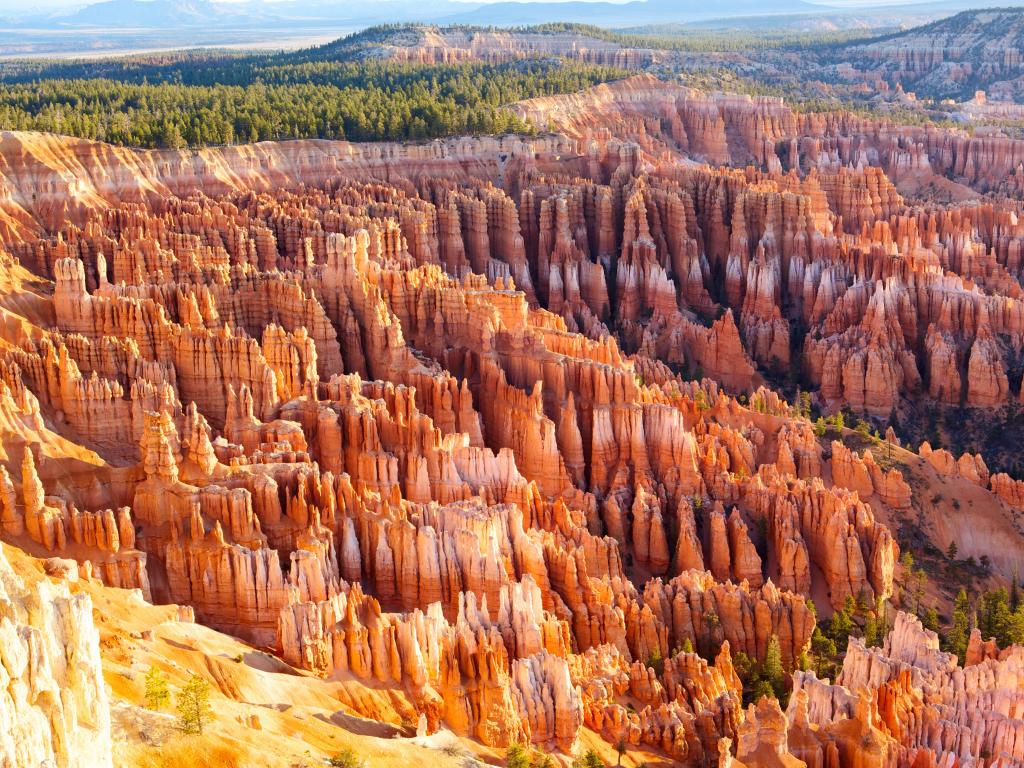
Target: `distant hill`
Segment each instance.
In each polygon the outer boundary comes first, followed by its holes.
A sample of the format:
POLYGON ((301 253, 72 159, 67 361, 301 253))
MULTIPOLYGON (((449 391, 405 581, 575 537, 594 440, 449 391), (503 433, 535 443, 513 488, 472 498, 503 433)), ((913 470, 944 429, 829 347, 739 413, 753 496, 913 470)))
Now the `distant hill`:
MULTIPOLYGON (((806 0, 722 0, 712 3, 701 0, 631 0, 623 3, 581 0, 524 2, 505 0, 493 3, 449 0, 373 0, 363 3, 328 0, 102 0, 71 11, 55 12, 30 7, 4 14, 10 18, 0 19, 0 55, 42 55, 150 50, 227 45, 273 48, 297 48, 328 36, 383 24, 472 25, 482 27, 518 27, 559 22, 579 22, 609 28, 677 27, 690 29, 735 29, 759 35, 768 29, 811 32, 887 29, 919 23, 972 6, 979 0, 941 0, 865 8, 850 6, 841 0, 819 3, 806 0)), ((861 61, 885 63, 899 40, 879 41, 877 49, 850 50, 843 55, 861 61)), ((915 30, 925 35, 940 34, 941 29, 932 25, 915 30)), ((888 67, 882 75, 891 79, 896 67, 888 67)), ((992 29, 998 38, 1005 37, 1006 29, 992 29)))
POLYGON ((316 22, 349 24, 355 27, 386 23, 423 22, 509 26, 565 21, 576 21, 609 26, 623 26, 658 23, 681 23, 724 17, 817 13, 836 9, 802 0, 724 0, 718 3, 707 3, 700 0, 634 0, 624 3, 598 1, 473 3, 448 0, 382 0, 365 3, 297 0, 229 2, 214 0, 101 0, 71 12, 40 14, 28 11, 6 22, 7 26, 37 29, 147 29, 215 28, 219 24, 249 27, 288 27, 316 22))
POLYGON ((932 98, 968 98, 981 88, 1003 98, 1018 99, 1024 92, 1024 7, 971 10, 905 31, 884 36, 871 41, 838 49, 832 57, 837 61, 847 61, 860 71, 875 72, 892 85, 932 98))
POLYGON ((93 27, 104 29, 115 29, 149 27, 177 28, 186 27, 200 27, 234 21, 249 23, 266 20, 266 14, 261 14, 257 20, 242 12, 239 5, 214 2, 210 0, 103 0, 69 13, 52 14, 48 19, 51 26, 68 28, 93 27))
POLYGON ((642 0, 621 4, 602 2, 498 2, 447 18, 442 21, 456 23, 506 25, 537 24, 555 21, 583 21, 591 24, 615 26, 655 23, 677 23, 723 17, 821 12, 834 9, 800 0, 726 0, 716 3, 708 3, 701 0, 642 0))
MULTIPOLYGON (((763 28, 753 27, 754 17, 737 17, 737 25, 700 29, 699 24, 657 23, 626 29, 617 29, 589 24, 557 22, 505 27, 468 24, 398 24, 373 26, 316 47, 284 54, 288 61, 382 59, 428 63, 479 61, 489 62, 559 57, 603 65, 640 69, 650 65, 680 67, 685 57, 692 63, 695 55, 722 53, 751 56, 767 48, 806 46, 808 41, 835 44, 838 40, 868 39, 882 30, 865 28, 858 34, 852 27, 847 38, 826 27, 824 36, 808 35, 802 40, 800 33, 762 21, 763 28)), ((773 18, 792 20, 794 15, 781 15, 773 18)))
POLYGON ((329 60, 384 59, 425 63, 439 63, 455 61, 505 61, 557 57, 576 59, 591 63, 618 66, 650 63, 656 51, 646 50, 642 56, 635 52, 638 46, 626 45, 614 32, 588 25, 553 23, 505 29, 475 25, 430 25, 416 24, 372 27, 316 48, 287 54, 290 60, 329 60))
POLYGON ((364 4, 341 2, 294 0, 246 0, 242 2, 226 2, 222 0, 101 0, 72 11, 43 14, 25 13, 6 21, 7 26, 35 29, 76 29, 93 28, 98 30, 155 29, 170 31, 193 29, 215 30, 217 25, 229 25, 235 28, 261 29, 303 27, 311 23, 344 23, 353 27, 400 21, 427 21, 477 8, 475 4, 440 0, 417 2, 410 0, 382 0, 364 4))

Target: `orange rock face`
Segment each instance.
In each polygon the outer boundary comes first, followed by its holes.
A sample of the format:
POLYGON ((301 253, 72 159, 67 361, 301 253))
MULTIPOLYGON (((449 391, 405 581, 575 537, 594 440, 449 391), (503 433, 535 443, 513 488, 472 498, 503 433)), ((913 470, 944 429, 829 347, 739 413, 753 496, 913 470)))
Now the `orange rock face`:
MULTIPOLYGON (((1017 214, 993 198, 965 210, 907 206, 889 177, 899 149, 933 156, 938 138, 837 115, 797 115, 775 100, 709 96, 640 78, 580 95, 527 102, 515 108, 562 131, 549 138, 460 139, 415 146, 299 142, 190 152, 136 152, 36 135, 4 134, 0 147, 0 234, 7 280, 0 354, 0 534, 34 553, 77 560, 87 577, 192 609, 196 620, 276 651, 289 665, 407 696, 429 733, 444 727, 493 747, 530 742, 570 755, 584 729, 687 763, 911 766, 922 751, 964 740, 965 719, 942 731, 943 705, 967 719, 973 702, 937 676, 952 674, 939 656, 921 667, 943 702, 929 721, 912 719, 921 687, 901 619, 883 655, 852 645, 838 687, 799 676, 788 714, 765 701, 744 711, 733 655, 763 660, 774 636, 788 670, 797 664, 815 629, 809 596, 826 612, 851 598, 889 598, 899 549, 885 523, 914 509, 914 477, 841 431, 827 437, 766 383, 797 367, 817 406, 887 417, 909 396, 952 405, 997 407, 1011 398, 1011 351, 1024 345, 1024 309, 1014 284, 1024 236, 1017 214)), ((922 449, 919 460, 1022 507, 1020 481, 988 469, 982 457, 922 449)), ((976 666, 1001 662, 975 643, 976 666)), ((986 722, 993 749, 1011 739, 986 722)))
POLYGON ((1011 735, 1020 727, 1019 713, 1004 706, 1019 695, 1014 677, 1020 664, 1020 647, 1014 646, 1010 652, 987 654, 980 650, 980 638, 972 638, 967 667, 957 667, 956 658, 939 650, 938 635, 923 628, 917 619, 900 612, 882 648, 866 648, 861 640, 852 638, 836 685, 818 680, 812 672, 795 674, 794 693, 789 706, 790 745, 794 745, 794 729, 801 731, 802 753, 808 765, 822 765, 830 752, 838 753, 841 764, 908 764, 934 763, 943 756, 980 749, 1009 762, 1021 760, 1021 748, 1011 735), (963 740, 968 732, 975 745, 965 748, 963 740))

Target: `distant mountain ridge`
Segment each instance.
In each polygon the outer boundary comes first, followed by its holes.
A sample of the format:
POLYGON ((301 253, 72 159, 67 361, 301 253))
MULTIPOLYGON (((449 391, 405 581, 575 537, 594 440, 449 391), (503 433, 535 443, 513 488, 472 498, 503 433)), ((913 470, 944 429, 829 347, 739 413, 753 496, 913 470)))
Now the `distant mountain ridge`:
POLYGON ((499 2, 482 6, 475 10, 456 14, 443 21, 501 25, 534 24, 556 21, 585 21, 592 24, 609 25, 682 22, 733 16, 766 15, 800 13, 834 10, 828 6, 797 0, 726 0, 722 3, 684 2, 677 0, 640 0, 623 4, 600 2, 499 2))
MULTIPOLYGON (((697 0, 630 0, 621 4, 605 0, 582 0, 522 2, 503 0, 493 3, 450 0, 384 0, 366 3, 351 3, 332 0, 242 0, 100 0, 71 11, 27 10, 5 18, 0 10, 0 55, 70 55, 225 46, 272 48, 296 48, 381 24, 471 25, 485 27, 518 27, 559 22, 582 22, 607 28, 631 28, 670 25, 695 31, 711 28, 757 31, 768 27, 813 30, 880 29, 917 24, 976 5, 979 0, 940 0, 861 8, 800 0, 727 0, 712 4, 697 0)), ((884 53, 851 51, 850 56, 885 58, 884 53)), ((930 34, 940 34, 943 27, 935 27, 930 34)))
POLYGON ((195 26, 202 25, 234 15, 229 4, 211 2, 211 0, 103 0, 67 14, 57 13, 50 16, 54 23, 63 26, 94 26, 107 28, 129 26, 195 26))
MULTIPOLYGON (((724 0, 716 4, 693 0, 633 0, 623 3, 595 0, 517 2, 513 0, 491 3, 458 2, 454 0, 386 0, 365 4, 299 0, 228 2, 213 0, 101 0, 69 12, 24 12, 6 20, 7 27, 33 29, 125 29, 156 28, 160 29, 207 28, 219 24, 253 27, 272 25, 277 28, 313 23, 347 24, 356 27, 385 23, 421 22, 509 26, 564 21, 578 21, 607 26, 630 26, 672 23, 680 24, 735 17, 759 17, 777 15, 867 12, 871 10, 804 0, 724 0)), ((918 9, 933 8, 932 12, 951 12, 974 5, 971 0, 942 0, 932 3, 890 6, 896 13, 919 14, 918 9)))
POLYGON ((217 23, 260 24, 264 23, 289 24, 316 20, 366 25, 393 22, 427 21, 492 25, 514 25, 583 20, 589 23, 614 24, 681 22, 716 17, 818 12, 829 7, 800 0, 730 0, 714 5, 688 0, 634 0, 625 4, 603 1, 466 3, 449 0, 428 0, 424 2, 393 0, 362 5, 292 0, 270 3, 261 0, 239 3, 217 2, 213 0, 102 0, 71 12, 24 16, 11 22, 17 25, 69 28, 88 27, 116 29, 156 27, 201 27, 217 23))
POLYGON ((890 84, 933 98, 967 99, 977 90, 991 91, 1000 98, 1015 99, 1024 93, 1024 8, 1008 7, 971 10, 905 31, 883 36, 869 42, 843 47, 836 51, 836 60, 846 60, 862 71, 875 71, 890 84))

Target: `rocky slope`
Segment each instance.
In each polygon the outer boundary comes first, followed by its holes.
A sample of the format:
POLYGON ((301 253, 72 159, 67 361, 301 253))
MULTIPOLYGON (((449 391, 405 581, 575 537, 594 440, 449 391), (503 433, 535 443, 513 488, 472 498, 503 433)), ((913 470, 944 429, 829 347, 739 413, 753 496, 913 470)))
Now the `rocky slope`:
POLYGON ((1013 744, 1021 727, 1018 707, 1020 648, 986 653, 977 635, 972 640, 972 651, 964 666, 958 668, 956 658, 941 652, 936 634, 924 629, 916 619, 900 612, 881 649, 865 647, 862 641, 852 638, 836 685, 818 679, 812 671, 794 674, 794 689, 785 714, 774 700, 765 698, 749 708, 739 729, 734 758, 727 750, 729 745, 723 744, 719 766, 799 766, 818 767, 830 765, 1020 765, 1020 756, 1013 744))
MULTIPOLYGON (((69 652, 68 675, 38 680, 42 693, 66 689, 62 713, 58 698, 39 695, 35 711, 23 709, 23 702, 6 710, 5 749, 14 743, 19 751, 2 753, 6 765, 145 766, 189 765, 196 768, 287 767, 318 764, 348 747, 373 765, 430 764, 443 768, 466 765, 468 760, 493 761, 496 753, 481 745, 461 744, 449 733, 417 737, 414 710, 403 696, 375 690, 347 679, 326 680, 293 668, 268 653, 196 623, 187 607, 149 604, 139 591, 106 587, 65 558, 33 559, 15 547, 3 546, 4 568, 15 573, 29 607, 57 607, 56 619, 64 618, 63 600, 84 608, 89 632, 75 635, 52 623, 45 629, 69 644, 58 656, 37 658, 36 672, 56 669, 69 652), (216 714, 200 736, 178 733, 173 698, 194 674, 210 685, 210 702, 216 714), (167 682, 172 700, 158 710, 146 708, 146 675, 155 668, 167 682), (51 753, 28 751, 32 732, 43 738, 53 729, 54 743, 51 753), (34 603, 34 595, 57 596, 54 602, 34 603)), ((22 628, 26 641, 36 642, 41 628, 22 628)), ((15 679, 11 691, 32 693, 24 679, 15 679)), ((5 645, 5 664, 16 658, 17 644, 5 645)))
POLYGON ((958 667, 956 657, 940 652, 937 634, 923 628, 917 619, 900 612, 881 649, 866 647, 859 639, 851 638, 840 676, 834 685, 817 679, 813 672, 795 674, 794 690, 787 713, 789 749, 808 765, 823 765, 837 756, 841 765, 866 760, 879 764, 908 761, 918 764, 934 764, 936 757, 963 765, 976 765, 988 760, 999 765, 1018 765, 1021 757, 1011 745, 1022 726, 1019 709, 1012 704, 1019 699, 1019 673, 1022 650, 1018 645, 1004 651, 984 648, 976 629, 963 667, 958 667), (849 749, 854 737, 858 740, 858 755, 849 749))
POLYGON ((836 60, 847 62, 863 73, 866 78, 876 78, 932 98, 970 99, 976 90, 984 90, 1000 98, 1016 100, 1024 87, 1021 52, 1024 48, 1024 13, 1017 7, 964 11, 951 17, 862 44, 842 48, 830 55, 836 60))
POLYGON ((378 39, 366 42, 339 41, 321 49, 346 57, 375 58, 431 64, 482 61, 494 63, 540 58, 559 57, 606 66, 640 68, 664 61, 671 56, 667 51, 647 48, 630 47, 575 31, 534 31, 529 29, 514 31, 467 27, 412 26, 391 31, 382 31, 378 39))
POLYGON ((109 703, 100 661, 99 635, 94 624, 92 602, 87 595, 71 594, 66 583, 23 578, 11 565, 0 546, 0 696, 0 724, 4 733, 0 739, 0 763, 13 766, 47 765, 101 768, 113 765, 109 703))
MULTIPOLYGON (((854 765, 855 740, 871 738, 870 764, 968 763, 992 743, 1010 760, 1024 759, 1013 739, 881 735, 861 705, 833 711, 827 736, 803 715, 764 703, 745 711, 734 656, 764 660, 774 637, 788 670, 808 647, 815 620, 807 597, 826 615, 849 599, 893 597, 899 550, 893 532, 927 505, 923 482, 970 489, 990 523, 966 547, 992 552, 993 566, 1007 577, 1019 566, 1024 543, 1013 522, 1024 492, 979 457, 872 442, 866 452, 849 429, 825 436, 766 383, 797 369, 824 411, 847 407, 884 419, 913 402, 1005 409, 1019 394, 1021 232, 1016 203, 995 197, 958 204, 906 200, 928 182, 969 197, 1021 189, 1020 143, 880 124, 842 114, 799 115, 778 101, 707 95, 638 78, 573 97, 536 100, 515 108, 557 132, 537 138, 462 139, 411 146, 299 142, 184 152, 138 152, 44 135, 6 133, 0 141, 0 235, 4 289, 0 302, 0 536, 36 556, 72 559, 88 589, 116 588, 261 648, 344 699, 346 716, 418 722, 426 736, 448 731, 492 757, 511 743, 531 743, 566 757, 585 744, 616 744, 663 761, 854 765)), ((927 533, 944 547, 958 531, 936 519, 927 533)), ((952 697, 938 715, 963 719, 971 704, 952 697)), ((1017 685, 981 676, 976 687, 987 696, 1017 685)), ((226 641, 195 627, 210 648, 226 641)), ((891 727, 911 731, 898 708, 891 727)))

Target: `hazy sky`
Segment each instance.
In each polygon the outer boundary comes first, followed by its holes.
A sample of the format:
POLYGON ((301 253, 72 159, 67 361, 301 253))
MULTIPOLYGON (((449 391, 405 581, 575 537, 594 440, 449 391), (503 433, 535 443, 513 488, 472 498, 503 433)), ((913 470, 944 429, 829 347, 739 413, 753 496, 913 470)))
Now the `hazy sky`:
MULTIPOLYGON (((79 8, 103 0, 0 0, 0 11, 20 16, 38 12, 43 13, 58 10, 65 10, 79 8)), ((455 2, 463 2, 474 5, 490 2, 496 2, 500 0, 451 0, 455 2)), ((584 0, 582 1, 627 2, 631 0, 584 0)), ((374 5, 377 0, 362 0, 361 5, 374 5)), ((212 0, 216 2, 246 2, 251 0, 212 0)), ((278 2, 284 0, 254 0, 265 2, 278 2)), ((521 2, 533 2, 541 0, 517 0, 521 2)), ((684 2, 697 2, 700 0, 680 0, 684 2)), ((424 0, 424 4, 429 5, 431 0, 424 0)), ((547 2, 556 2, 560 0, 542 0, 547 2)), ((807 0, 812 3, 820 0, 807 0)), ((862 0, 854 0, 855 3, 862 0)), ((186 2, 189 0, 180 0, 186 2)))
MULTIPOLYGON (((0 0, 0 8, 7 10, 16 10, 22 12, 30 12, 34 10, 61 8, 79 8, 102 0, 0 0)), ((476 4, 499 1, 497 0, 454 0, 452 1, 476 4)), ((864 4, 866 0, 839 0, 837 4, 864 4)), ((584 0, 583 1, 628 2, 631 0, 584 0)), ((245 2, 248 0, 213 0, 217 2, 245 2)), ((363 0, 363 5, 373 5, 375 0, 363 0)), ((521 2, 532 2, 541 0, 517 0, 521 2)), ((811 2, 823 2, 826 0, 807 0, 811 2)), ((262 0, 266 2, 274 2, 279 0, 262 0)), ((559 1, 557 0, 542 0, 546 2, 559 1)), ((867 0, 867 4, 871 4, 871 0, 867 0)), ((424 1, 429 5, 429 0, 424 1)), ((685 2, 694 0, 682 0, 685 2)))
MULTIPOLYGON (((0 0, 0 8, 25 12, 30 12, 37 9, 70 8, 80 8, 103 0, 0 0)), ((472 2, 476 4, 492 0, 452 0, 456 2, 472 2)), ((248 0, 212 0, 216 2, 245 2, 248 0)), ((362 5, 373 5, 376 0, 363 0, 362 5)), ((263 0, 263 2, 274 2, 280 0, 263 0)), ((519 0, 523 2, 532 2, 536 0, 519 0)), ((628 0, 608 0, 614 2, 628 0)), ((180 0, 184 3, 189 0, 180 0)), ((429 0, 424 1, 429 4, 429 0)))
MULTIPOLYGON (((101 0, 0 0, 0 12, 22 15, 40 12, 78 8, 101 0)), ((806 0, 811 3, 829 5, 836 7, 860 7, 921 2, 925 2, 929 0, 806 0)), ((1020 0, 1002 1, 994 0, 990 5, 1018 5, 1020 0)), ((497 0, 456 0, 454 1, 478 4, 497 0)), ((248 0, 214 0, 218 2, 244 2, 248 0)), ((602 0, 606 2, 627 2, 630 0, 602 0)), ((374 4, 374 0, 363 0, 363 4, 374 4)), ((700 0, 680 0, 684 3, 688 2, 693 3, 700 0)), ((522 2, 532 2, 537 0, 518 0, 522 2)), ((275 2, 275 0, 262 0, 266 2, 275 2)), ((543 0, 549 2, 558 0, 543 0)), ((423 1, 429 4, 429 0, 423 1)))
MULTIPOLYGON (((46 11, 58 9, 72 9, 85 6, 102 0, 0 0, 0 10, 13 12, 17 11, 19 15, 39 11, 46 11)), ((475 4, 494 0, 453 0, 457 2, 469 2, 475 4)), ((247 0, 213 0, 217 2, 244 2, 247 0)), ((373 4, 375 0, 363 0, 363 4, 373 4)), ((626 2, 629 0, 606 0, 610 2, 626 2)), ((536 0, 519 0, 523 2, 532 2, 536 0)), ((262 0, 266 2, 274 2, 277 0, 262 0)))

